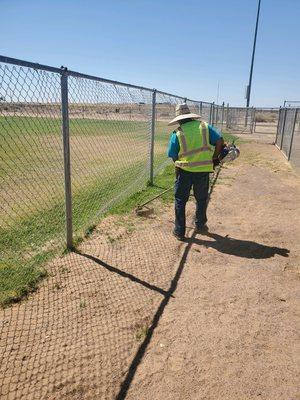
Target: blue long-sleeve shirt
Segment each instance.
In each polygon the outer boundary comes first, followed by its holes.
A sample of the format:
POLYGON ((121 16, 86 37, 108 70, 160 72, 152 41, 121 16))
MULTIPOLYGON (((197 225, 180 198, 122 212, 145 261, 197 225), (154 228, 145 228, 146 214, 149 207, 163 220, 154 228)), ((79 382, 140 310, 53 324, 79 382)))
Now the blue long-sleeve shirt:
MULTIPOLYGON (((178 138, 176 134, 176 131, 173 131, 170 138, 168 148, 167 155, 175 161, 178 159, 179 149, 180 151, 180 146, 178 138)), ((212 126, 208 124, 209 134, 209 143, 213 146, 215 146, 217 141, 218 140, 222 138, 222 134, 215 128, 212 126)))

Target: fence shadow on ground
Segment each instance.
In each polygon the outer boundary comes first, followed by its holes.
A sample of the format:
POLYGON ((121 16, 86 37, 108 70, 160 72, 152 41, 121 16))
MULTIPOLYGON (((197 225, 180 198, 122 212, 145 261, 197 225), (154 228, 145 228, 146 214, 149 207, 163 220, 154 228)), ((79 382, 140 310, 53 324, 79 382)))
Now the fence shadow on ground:
MULTIPOLYGON (((116 400, 122 400, 126 398, 129 389, 136 373, 137 369, 143 358, 147 348, 152 338, 154 331, 157 326, 164 311, 169 302, 170 298, 173 297, 174 293, 176 290, 179 280, 181 276, 189 253, 192 247, 196 240, 196 230, 194 229, 192 233, 191 237, 186 239, 186 246, 179 262, 177 270, 163 299, 159 305, 156 311, 152 320, 146 336, 144 340, 139 347, 131 363, 125 378, 122 383, 118 395, 116 396, 116 400)), ((216 170, 216 171, 210 184, 210 189, 209 191, 207 203, 209 203, 212 194, 216 183, 218 178, 221 171, 221 167, 216 170)))
POLYGON ((171 282, 170 286, 165 296, 161 302, 153 318, 151 324, 149 328, 146 336, 144 340, 138 349, 134 358, 129 368, 126 376, 122 384, 119 392, 115 400, 121 400, 125 399, 138 367, 142 360, 153 335, 154 331, 157 326, 162 315, 165 309, 168 304, 171 297, 175 297, 173 295, 177 287, 177 285, 183 271, 188 255, 193 243, 193 239, 195 238, 196 232, 194 231, 190 239, 185 248, 174 277, 171 282))
POLYGON ((103 261, 93 256, 88 254, 82 253, 79 251, 74 251, 78 254, 82 256, 95 262, 106 269, 107 270, 113 273, 115 273, 123 277, 141 285, 148 289, 155 291, 165 296, 169 296, 169 291, 166 291, 139 278, 129 273, 110 265, 103 261))

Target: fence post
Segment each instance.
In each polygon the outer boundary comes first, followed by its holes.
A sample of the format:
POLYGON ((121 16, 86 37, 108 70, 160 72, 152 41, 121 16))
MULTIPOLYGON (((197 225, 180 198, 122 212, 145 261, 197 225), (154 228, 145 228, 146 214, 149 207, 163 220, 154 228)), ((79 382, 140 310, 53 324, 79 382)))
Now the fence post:
POLYGON ((245 119, 245 123, 244 124, 245 128, 247 128, 248 122, 248 113, 249 109, 250 108, 246 107, 245 119))
POLYGON ((150 176, 149 183, 152 187, 153 183, 154 175, 154 144, 155 132, 155 128, 156 100, 156 89, 154 89, 152 93, 152 102, 151 121, 151 128, 150 147, 150 157, 149 161, 150 165, 150 176))
POLYGON ((285 126, 286 120, 287 110, 285 107, 284 112, 284 116, 283 123, 281 131, 281 137, 280 150, 282 150, 283 141, 285 126))
POLYGON ((293 123, 292 134, 290 144, 290 146, 288 154, 288 160, 290 160, 291 152, 293 144, 293 141, 295 129, 296 122, 297 118, 298 110, 296 107, 295 112, 293 123))
POLYGON ((222 107, 221 120, 222 118, 221 125, 221 131, 223 129, 224 117, 224 108, 225 104, 223 100, 222 107))
POLYGON ((202 105, 202 100, 199 104, 199 113, 201 117, 202 115, 202 110, 203 106, 202 105))
POLYGON ((216 112, 214 116, 215 120, 216 121, 214 121, 217 127, 218 127, 219 112, 219 107, 220 106, 216 105, 216 112))
POLYGON ((211 103, 210 109, 209 120, 209 124, 212 125, 213 125, 213 117, 214 107, 214 103, 215 102, 211 103))
POLYGON ((226 116, 226 129, 228 129, 229 125, 229 103, 227 103, 226 111, 227 109, 226 116))
POLYGON ((68 250, 73 248, 73 239, 72 216, 72 202, 71 179, 70 152, 69 129, 68 101, 68 73, 67 68, 62 68, 61 75, 61 103, 62 125, 63 146, 64 166, 65 192, 66 219, 66 242, 68 250))
POLYGON ((256 127, 256 123, 255 119, 256 115, 256 108, 252 107, 252 114, 251 129, 251 134, 253 134, 253 130, 255 133, 256 127))
POLYGON ((277 140, 279 132, 280 124, 281 121, 282 109, 280 105, 278 112, 277 130, 276 131, 275 144, 277 144, 277 140))

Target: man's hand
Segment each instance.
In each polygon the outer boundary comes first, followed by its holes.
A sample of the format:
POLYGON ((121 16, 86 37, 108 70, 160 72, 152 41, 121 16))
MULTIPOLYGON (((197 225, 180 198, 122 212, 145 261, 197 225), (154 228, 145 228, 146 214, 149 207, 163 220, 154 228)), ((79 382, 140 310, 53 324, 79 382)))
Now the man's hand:
POLYGON ((213 156, 213 160, 218 159, 218 157, 221 152, 224 145, 224 141, 223 138, 219 138, 221 139, 218 139, 215 146, 215 150, 213 156))

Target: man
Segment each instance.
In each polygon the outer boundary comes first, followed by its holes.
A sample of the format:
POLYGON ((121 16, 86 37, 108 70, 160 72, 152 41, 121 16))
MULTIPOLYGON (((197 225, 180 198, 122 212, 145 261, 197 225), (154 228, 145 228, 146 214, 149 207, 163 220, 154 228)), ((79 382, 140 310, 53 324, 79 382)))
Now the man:
POLYGON ((222 149, 224 142, 220 133, 210 125, 203 121, 199 115, 190 112, 187 104, 181 104, 176 106, 176 117, 167 125, 180 125, 172 134, 169 143, 168 156, 174 160, 176 173, 175 192, 175 228, 173 232, 174 236, 179 240, 184 240, 186 227, 185 209, 192 186, 196 202, 196 228, 198 232, 203 232, 208 230, 206 223, 207 221, 206 211, 209 186, 209 173, 213 172, 215 166, 219 164, 218 156, 222 149), (211 145, 215 147, 213 151, 211 145))

